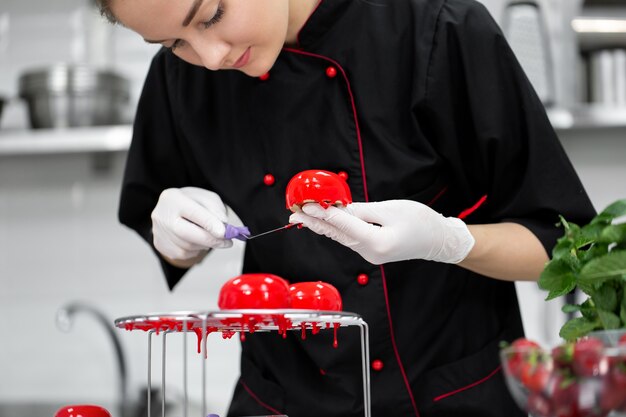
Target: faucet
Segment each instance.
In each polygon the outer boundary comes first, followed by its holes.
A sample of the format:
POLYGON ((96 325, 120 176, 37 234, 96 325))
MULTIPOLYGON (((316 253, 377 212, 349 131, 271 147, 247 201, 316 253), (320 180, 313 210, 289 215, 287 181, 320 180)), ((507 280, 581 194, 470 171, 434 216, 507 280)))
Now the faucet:
POLYGON ((118 366, 120 382, 119 387, 120 403, 121 415, 124 416, 127 412, 127 371, 125 359, 120 341, 111 324, 112 322, 99 310, 89 305, 78 302, 71 302, 59 309, 56 316, 56 324, 59 329, 66 332, 70 331, 73 321, 74 316, 79 313, 86 313, 96 319, 105 329, 113 344, 118 366))

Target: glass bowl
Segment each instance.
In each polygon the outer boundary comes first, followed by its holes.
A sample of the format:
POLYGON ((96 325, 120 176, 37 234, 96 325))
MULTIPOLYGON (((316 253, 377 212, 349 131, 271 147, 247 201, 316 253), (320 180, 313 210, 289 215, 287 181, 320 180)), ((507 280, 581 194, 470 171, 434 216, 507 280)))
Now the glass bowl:
POLYGON ((515 344, 515 343, 500 350, 500 357, 507 386, 517 404, 534 417, 583 417, 626 416, 626 346, 604 346, 598 338, 591 342, 588 337, 581 342, 560 345, 552 349, 545 349, 534 343, 515 344))

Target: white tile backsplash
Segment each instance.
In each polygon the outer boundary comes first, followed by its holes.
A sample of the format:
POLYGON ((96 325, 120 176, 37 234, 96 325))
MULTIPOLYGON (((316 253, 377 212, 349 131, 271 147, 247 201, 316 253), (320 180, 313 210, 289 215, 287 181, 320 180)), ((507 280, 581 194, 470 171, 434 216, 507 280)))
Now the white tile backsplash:
MULTIPOLYGON (((119 224, 115 216, 125 153, 115 155, 110 172, 96 172, 91 169, 91 155, 60 155, 1 158, 0 164, 0 318, 0 376, 0 401, 110 402, 115 400, 118 388, 117 371, 112 346, 104 331, 91 316, 76 316, 74 330, 64 334, 55 325, 55 313, 66 303, 77 300, 97 307, 113 320, 122 316, 161 311, 202 310, 215 309, 219 289, 225 280, 240 273, 243 244, 238 243, 234 248, 213 253, 172 292, 168 290, 157 262, 147 245, 134 233, 119 224)), ((223 341, 213 337, 209 340, 209 403, 211 412, 224 413, 238 370, 238 345, 235 340, 223 341)), ((146 383, 146 336, 118 330, 128 360, 131 393, 135 396, 146 383)), ((196 365, 190 374, 190 394, 199 397, 199 371, 196 365)), ((167 383, 173 395, 181 390, 182 383, 179 379, 167 383)), ((171 354, 172 374, 179 365, 175 347, 171 354)))

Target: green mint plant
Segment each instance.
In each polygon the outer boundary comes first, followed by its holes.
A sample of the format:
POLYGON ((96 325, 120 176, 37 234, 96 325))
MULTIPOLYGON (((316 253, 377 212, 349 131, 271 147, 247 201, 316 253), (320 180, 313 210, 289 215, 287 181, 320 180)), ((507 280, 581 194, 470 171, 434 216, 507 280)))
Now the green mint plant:
POLYGON ((626 223, 614 222, 618 218, 626 215, 626 199, 621 199, 609 205, 586 225, 582 226, 569 222, 560 215, 560 222, 565 232, 553 249, 551 259, 545 266, 538 283, 541 289, 548 291, 546 301, 564 296, 577 288, 588 296, 581 304, 565 304, 561 310, 566 313, 577 313, 581 315, 566 322, 560 330, 559 335, 567 341, 573 341, 595 330, 626 329, 626 223))

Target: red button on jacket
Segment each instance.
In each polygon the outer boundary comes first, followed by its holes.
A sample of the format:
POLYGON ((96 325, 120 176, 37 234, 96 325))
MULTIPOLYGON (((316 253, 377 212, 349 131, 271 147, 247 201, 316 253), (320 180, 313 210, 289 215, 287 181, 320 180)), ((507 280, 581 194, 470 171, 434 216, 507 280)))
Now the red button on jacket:
POLYGON ((368 284, 369 280, 369 278, 367 274, 359 274, 357 278, 357 281, 360 285, 364 286, 368 284))
POLYGON ((264 184, 268 186, 270 186, 274 184, 275 182, 275 177, 271 174, 266 174, 263 179, 264 184))

